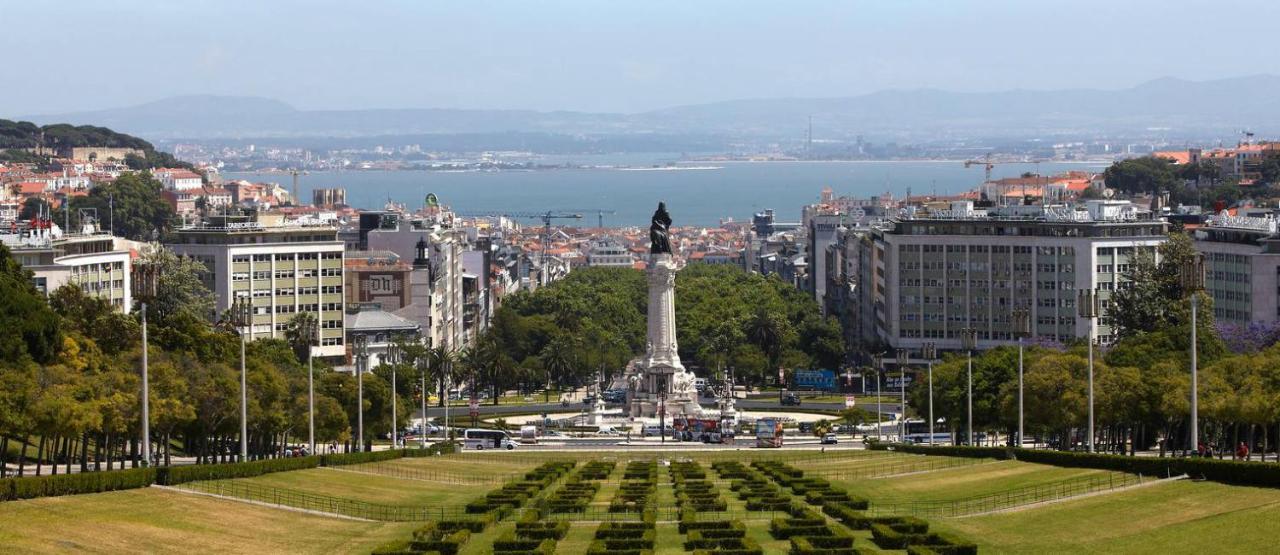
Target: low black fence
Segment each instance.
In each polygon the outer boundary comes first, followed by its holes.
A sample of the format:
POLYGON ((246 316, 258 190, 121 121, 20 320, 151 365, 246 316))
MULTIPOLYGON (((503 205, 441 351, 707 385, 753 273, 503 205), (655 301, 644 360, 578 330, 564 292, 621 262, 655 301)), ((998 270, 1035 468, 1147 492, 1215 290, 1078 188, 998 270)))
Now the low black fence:
POLYGON ((962 499, 942 501, 876 499, 867 512, 876 515, 904 515, 920 517, 957 517, 1003 510, 1139 485, 1152 480, 1136 474, 1122 473, 1107 473, 1042 484, 1037 484, 1002 492, 962 499))
POLYGON ((439 507, 386 505, 267 486, 241 481, 214 480, 189 482, 172 486, 184 490, 233 498, 277 506, 293 508, 374 521, 391 522, 412 522, 463 518, 467 516, 463 506, 439 507))

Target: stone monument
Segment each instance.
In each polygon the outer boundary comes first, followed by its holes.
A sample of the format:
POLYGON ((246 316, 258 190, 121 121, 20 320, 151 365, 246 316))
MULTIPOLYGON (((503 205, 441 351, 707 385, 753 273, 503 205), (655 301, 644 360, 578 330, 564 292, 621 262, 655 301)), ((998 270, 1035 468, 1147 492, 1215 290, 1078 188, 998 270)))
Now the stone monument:
POLYGON ((651 246, 647 274, 648 279, 647 346, 645 355, 630 364, 628 412, 630 417, 656 417, 663 406, 667 416, 701 414, 697 401, 693 374, 684 368, 679 358, 675 325, 674 296, 675 275, 680 269, 671 252, 669 231, 671 220, 664 203, 660 203, 653 216, 650 231, 651 246))

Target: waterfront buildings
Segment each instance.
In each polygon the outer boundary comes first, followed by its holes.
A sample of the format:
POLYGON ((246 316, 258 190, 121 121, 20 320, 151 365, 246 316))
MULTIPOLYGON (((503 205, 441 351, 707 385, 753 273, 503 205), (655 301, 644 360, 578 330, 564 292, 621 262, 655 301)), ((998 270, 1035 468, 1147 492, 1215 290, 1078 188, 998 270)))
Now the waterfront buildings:
POLYGON ((337 229, 328 225, 305 225, 295 221, 287 221, 278 215, 246 216, 218 215, 176 230, 169 246, 178 254, 194 258, 206 265, 205 284, 215 294, 217 314, 223 314, 237 298, 251 299, 253 309, 252 323, 248 331, 250 339, 269 338, 284 338, 289 322, 296 314, 307 312, 314 314, 320 326, 319 346, 315 352, 317 356, 341 356, 345 354, 343 327, 345 297, 343 244, 337 237, 337 229))

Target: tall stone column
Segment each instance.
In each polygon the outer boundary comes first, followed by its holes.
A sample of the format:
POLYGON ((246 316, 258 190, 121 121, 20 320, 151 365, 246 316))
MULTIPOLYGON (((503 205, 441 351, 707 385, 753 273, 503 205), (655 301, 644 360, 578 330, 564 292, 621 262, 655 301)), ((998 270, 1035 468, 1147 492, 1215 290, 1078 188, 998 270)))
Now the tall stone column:
MULTIPOLYGON (((648 270, 648 292, 647 337, 648 343, 644 365, 654 373, 667 373, 684 370, 679 358, 675 324, 674 304, 675 300, 674 293, 675 275, 678 270, 672 254, 651 254, 650 266, 648 270)), ((668 379, 668 393, 671 384, 668 379)))

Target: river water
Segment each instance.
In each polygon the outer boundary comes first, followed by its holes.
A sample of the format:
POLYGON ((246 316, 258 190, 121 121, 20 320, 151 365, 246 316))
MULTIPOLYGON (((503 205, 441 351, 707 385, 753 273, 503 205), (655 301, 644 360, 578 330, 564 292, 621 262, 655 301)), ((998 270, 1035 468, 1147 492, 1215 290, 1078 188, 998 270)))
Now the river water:
MULTIPOLYGON (((381 208, 387 200, 405 203, 411 208, 420 207, 427 193, 435 193, 441 202, 462 213, 567 210, 584 213, 584 224, 595 225, 597 216, 592 210, 615 211, 604 216, 605 226, 646 226, 658 201, 666 201, 675 225, 716 226, 723 220, 749 220, 753 213, 773 207, 781 220, 798 221, 802 206, 818 201, 822 187, 830 186, 836 194, 866 197, 890 192, 897 196, 906 194, 953 193, 973 188, 983 180, 982 167, 966 168, 958 161, 766 162, 688 162, 665 170, 666 159, 650 159, 665 169, 653 169, 633 156, 621 163, 615 158, 586 157, 575 157, 570 163, 595 166, 633 164, 634 170, 602 167, 521 171, 455 172, 429 171, 360 171, 312 172, 300 178, 300 194, 305 203, 310 201, 312 188, 346 187, 348 204, 362 208, 381 208)), ((1036 171, 1049 175, 1068 170, 1102 170, 1106 163, 999 164, 992 177, 1008 177, 1036 171)), ((223 177, 291 185, 291 176, 280 173, 228 173, 223 177)))

